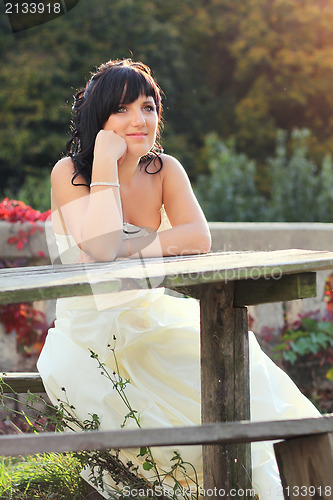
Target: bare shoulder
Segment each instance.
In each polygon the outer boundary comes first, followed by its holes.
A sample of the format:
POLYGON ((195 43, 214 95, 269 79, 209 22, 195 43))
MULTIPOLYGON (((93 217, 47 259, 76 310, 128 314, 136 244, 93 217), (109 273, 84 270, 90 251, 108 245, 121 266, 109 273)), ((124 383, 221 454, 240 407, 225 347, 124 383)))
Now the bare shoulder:
POLYGON ((160 156, 163 163, 163 168, 165 167, 168 169, 179 169, 184 170, 180 162, 174 157, 164 153, 160 155, 160 156))
POLYGON ((62 182, 66 182, 69 177, 72 178, 74 174, 74 165, 72 159, 69 157, 65 157, 61 159, 60 159, 54 166, 51 173, 51 183, 60 181, 62 182))
POLYGON ((164 177, 170 178, 172 179, 183 178, 187 178, 187 174, 184 168, 180 162, 174 157, 166 154, 162 154, 161 157, 163 163, 163 167, 162 172, 164 177))
POLYGON ((86 196, 89 192, 89 188, 85 179, 81 176, 76 177, 75 181, 75 185, 72 184, 72 180, 75 172, 73 162, 70 157, 66 157, 59 160, 52 169, 51 176, 51 188, 52 198, 58 207, 62 206, 67 203, 76 199, 86 196))
POLYGON ((51 186, 55 187, 60 184, 62 188, 78 188, 82 187, 85 191, 89 188, 87 182, 82 175, 78 175, 75 180, 75 186, 71 182, 75 173, 74 164, 72 158, 68 157, 64 157, 57 162, 54 166, 51 172, 51 186))

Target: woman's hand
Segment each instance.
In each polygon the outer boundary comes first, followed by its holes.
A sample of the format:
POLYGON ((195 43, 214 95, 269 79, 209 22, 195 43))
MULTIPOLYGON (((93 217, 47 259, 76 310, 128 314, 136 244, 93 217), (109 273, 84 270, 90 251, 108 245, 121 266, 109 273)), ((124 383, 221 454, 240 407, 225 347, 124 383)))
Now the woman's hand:
POLYGON ((127 147, 126 141, 122 137, 111 130, 105 130, 101 129, 98 133, 95 140, 94 153, 94 162, 105 161, 111 161, 119 165, 126 155, 127 147))

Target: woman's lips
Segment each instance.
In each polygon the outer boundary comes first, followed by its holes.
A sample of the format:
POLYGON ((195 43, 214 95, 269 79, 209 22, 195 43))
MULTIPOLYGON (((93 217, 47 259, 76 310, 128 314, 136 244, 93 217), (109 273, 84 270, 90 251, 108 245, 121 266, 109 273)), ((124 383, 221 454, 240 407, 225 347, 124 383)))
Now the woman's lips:
POLYGON ((140 138, 146 137, 149 134, 145 133, 134 133, 132 134, 127 134, 127 137, 140 138))

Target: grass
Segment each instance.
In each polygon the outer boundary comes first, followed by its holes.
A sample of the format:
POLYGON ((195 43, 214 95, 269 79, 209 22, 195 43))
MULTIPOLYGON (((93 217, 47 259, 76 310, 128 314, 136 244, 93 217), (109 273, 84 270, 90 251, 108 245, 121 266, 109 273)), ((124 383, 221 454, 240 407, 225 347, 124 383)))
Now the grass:
POLYGON ((12 458, 8 458, 0 457, 0 499, 28 500, 32 499, 45 500, 79 500, 87 498, 86 482, 81 478, 80 474, 82 467, 78 459, 72 454, 60 454, 50 453, 24 457, 12 458))

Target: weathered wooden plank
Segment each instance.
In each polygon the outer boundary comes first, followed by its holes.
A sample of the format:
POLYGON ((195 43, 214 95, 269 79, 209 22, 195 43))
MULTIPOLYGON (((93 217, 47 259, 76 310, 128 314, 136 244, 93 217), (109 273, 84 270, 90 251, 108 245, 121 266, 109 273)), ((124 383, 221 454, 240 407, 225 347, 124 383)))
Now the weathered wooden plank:
POLYGON ((235 291, 234 306, 252 305, 276 302, 280 302, 302 298, 315 297, 317 293, 316 280, 316 273, 310 272, 290 275, 277 275, 276 278, 264 278, 244 280, 237 281, 235 285, 235 291))
POLYGON ((333 494, 333 433, 321 434, 321 435, 301 437, 287 440, 274 445, 277 460, 283 487, 284 498, 288 500, 302 497, 310 500, 311 498, 332 500, 333 494))
POLYGON ((11 372, 13 373, 0 373, 0 376, 1 392, 6 393, 16 392, 17 393, 27 393, 28 390, 33 393, 39 393, 46 392, 41 378, 38 373, 11 372))
MULTIPOLYGON (((234 330, 233 339, 234 337, 233 358, 230 368, 234 367, 234 420, 236 421, 250 419, 250 390, 249 365, 248 319, 247 309, 244 307, 240 308, 234 308, 234 330)), ((235 448, 231 451, 237 461, 233 465, 233 469, 236 475, 233 486, 251 488, 252 486, 252 473, 251 450, 250 444, 240 444, 232 446, 235 448)), ((222 341, 226 346, 226 340, 222 341)), ((224 337, 224 331, 221 336, 224 337)), ((226 387, 227 392, 230 389, 226 387)))
POLYGON ((333 432, 333 414, 319 418, 293 420, 258 422, 237 422, 204 424, 200 426, 110 431, 69 432, 61 433, 53 433, 47 432, 38 434, 0 435, 0 455, 11 456, 50 452, 60 452, 97 449, 120 448, 129 448, 145 446, 167 446, 207 444, 230 443, 247 443, 256 441, 273 440, 300 436, 333 432))
POLYGON ((105 283, 98 283, 92 288, 91 283, 80 283, 61 285, 46 284, 40 287, 36 287, 32 286, 28 288, 20 289, 9 291, 0 292, 0 304, 12 303, 29 302, 54 299, 61 297, 68 297, 85 296, 95 294, 115 292, 120 291, 122 287, 120 282, 112 280, 112 281, 105 283))
POLYGON ((254 273, 257 278, 262 278, 276 277, 277 273, 284 274, 289 274, 327 269, 333 269, 333 252, 324 252, 305 250, 280 250, 268 252, 222 252, 196 256, 187 256, 162 258, 117 260, 109 263, 103 263, 49 266, 42 266, 26 268, 0 270, 0 303, 40 300, 64 296, 82 295, 132 289, 143 289, 162 286, 169 288, 198 285, 202 283, 223 282, 242 280, 252 280, 254 273))
MULTIPOLYGON (((250 419, 248 352, 248 333, 246 309, 233 308, 234 282, 226 284, 221 283, 202 286, 200 301, 201 321, 201 364, 202 396, 202 423, 246 420, 250 419)), ((250 446, 246 444, 224 444, 217 447, 203 446, 204 491, 230 491, 236 486, 245 489, 251 487, 251 469, 250 446)))

